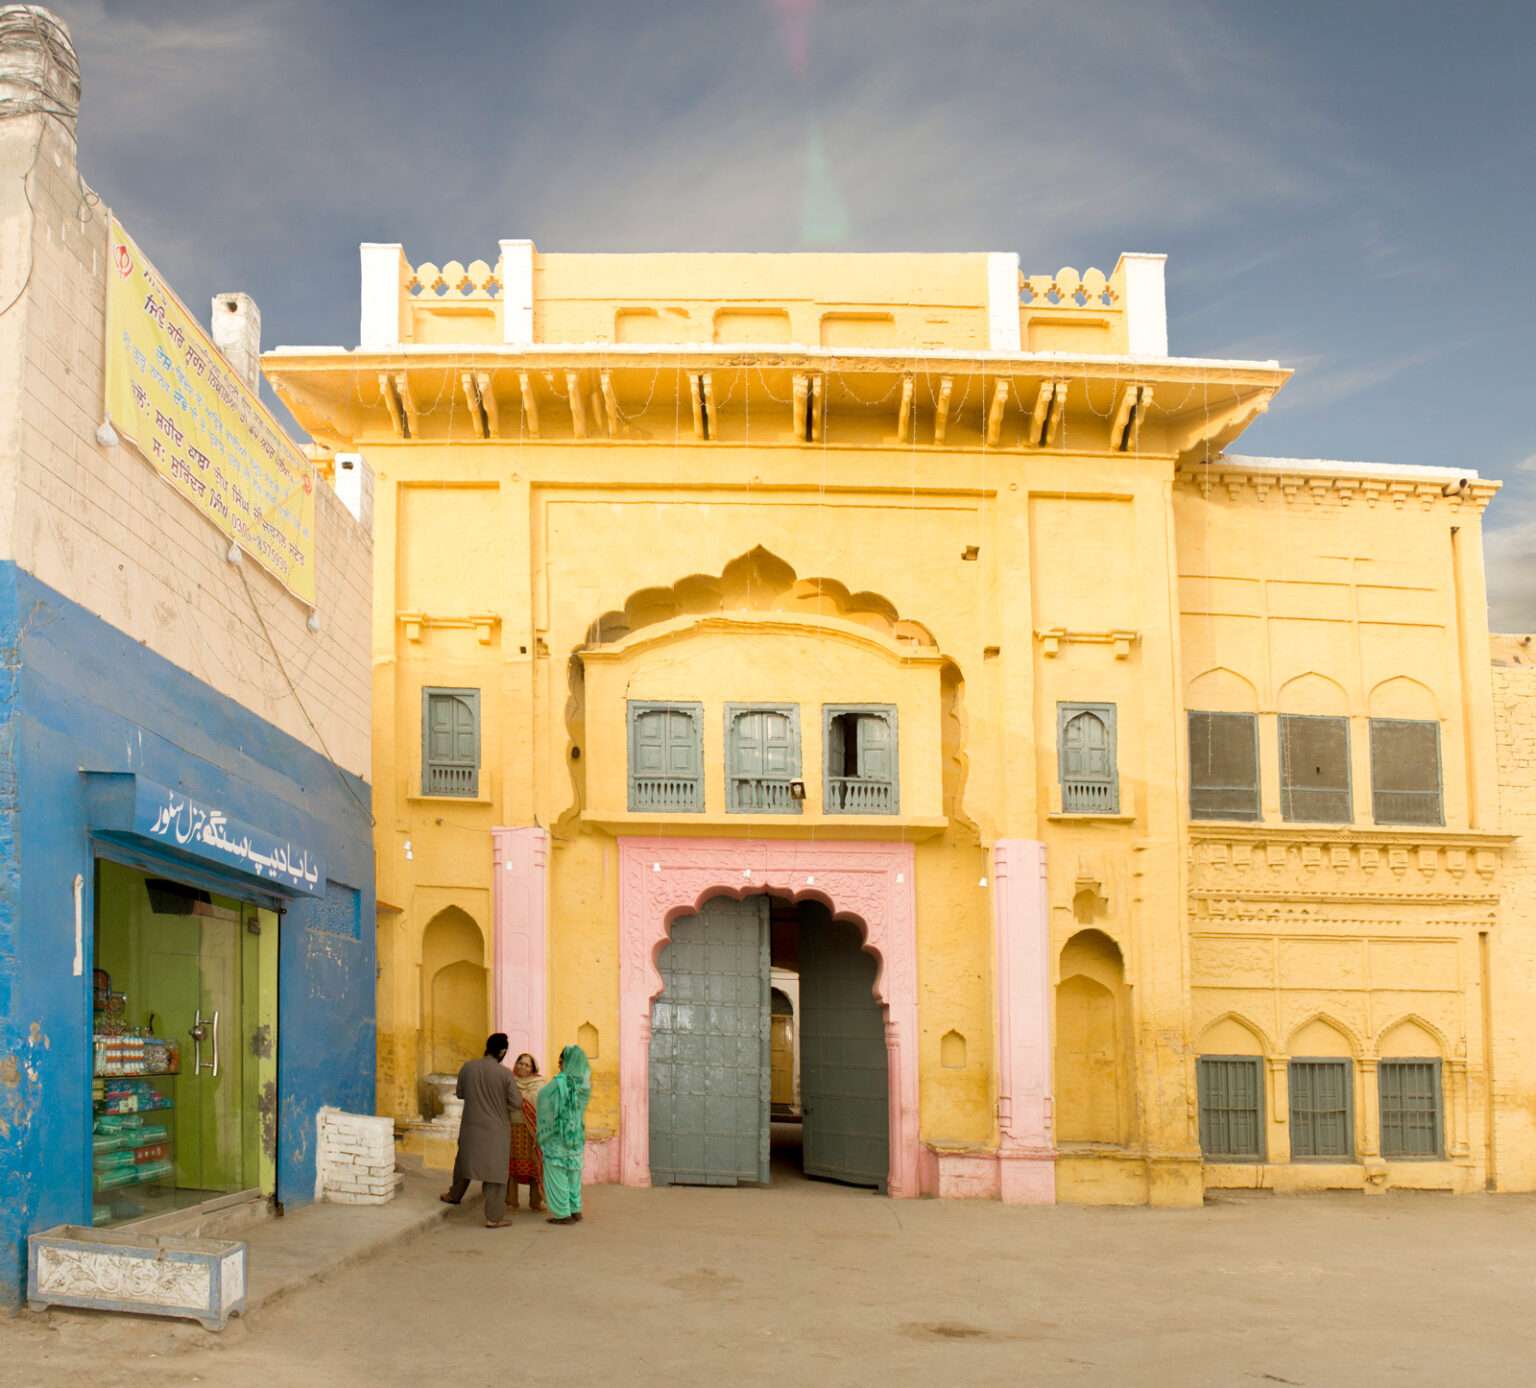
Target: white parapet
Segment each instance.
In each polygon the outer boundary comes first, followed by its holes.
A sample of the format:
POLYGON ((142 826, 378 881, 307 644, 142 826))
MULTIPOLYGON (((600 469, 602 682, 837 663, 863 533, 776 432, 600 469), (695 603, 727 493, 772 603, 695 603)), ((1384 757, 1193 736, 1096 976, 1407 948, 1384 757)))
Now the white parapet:
POLYGON ((410 269, 400 243, 360 243, 361 284, 361 310, 359 344, 363 350, 387 349, 400 345, 402 322, 404 312, 403 293, 406 275, 410 269))
POLYGON ((403 1179, 395 1170, 393 1120, 386 1116, 352 1114, 333 1108, 322 1108, 317 1115, 316 1199, 355 1204, 383 1204, 392 1199, 403 1179))
POLYGON ((987 254, 989 350, 1001 352, 1019 352, 1021 348, 1020 285, 1020 258, 1017 253, 993 252, 987 254))

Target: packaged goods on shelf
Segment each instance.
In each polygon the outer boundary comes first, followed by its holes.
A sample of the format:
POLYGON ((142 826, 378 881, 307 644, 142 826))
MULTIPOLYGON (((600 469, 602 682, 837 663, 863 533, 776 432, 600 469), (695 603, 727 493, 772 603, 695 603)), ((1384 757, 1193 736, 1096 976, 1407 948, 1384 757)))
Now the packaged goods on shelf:
POLYGON ((110 1205, 98 1203, 93 1203, 92 1216, 92 1226, 101 1226, 112 1222, 112 1209, 110 1205))

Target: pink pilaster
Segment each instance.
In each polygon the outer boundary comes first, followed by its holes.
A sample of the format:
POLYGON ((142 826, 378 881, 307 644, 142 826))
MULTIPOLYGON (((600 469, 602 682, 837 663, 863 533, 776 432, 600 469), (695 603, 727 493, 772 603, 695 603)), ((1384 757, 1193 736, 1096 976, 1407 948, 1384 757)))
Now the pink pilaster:
POLYGON ((547 993, 547 874, 549 834, 542 828, 493 828, 493 904, 495 927, 493 995, 496 1027, 508 1035, 512 1058, 524 1050, 534 1055, 546 1073, 553 1072, 548 1054, 547 993))
POLYGON ((711 896, 740 897, 764 891, 795 901, 814 899, 825 903, 836 917, 862 926, 866 947, 879 961, 874 992, 885 1011, 888 1054, 890 1167, 887 1187, 892 1196, 913 1197, 919 1194, 919 1170, 914 852, 912 845, 896 843, 686 838, 622 838, 620 847, 620 1175, 624 1185, 649 1186, 648 1066, 652 1003, 663 987, 656 963, 673 919, 697 912, 711 896))
POLYGON ((1055 1154, 1053 1129, 1049 912, 1046 885, 1045 845, 1034 840, 1004 839, 993 846, 993 896, 997 950, 997 1005, 1000 1195, 1006 1204, 1055 1203, 1055 1154))

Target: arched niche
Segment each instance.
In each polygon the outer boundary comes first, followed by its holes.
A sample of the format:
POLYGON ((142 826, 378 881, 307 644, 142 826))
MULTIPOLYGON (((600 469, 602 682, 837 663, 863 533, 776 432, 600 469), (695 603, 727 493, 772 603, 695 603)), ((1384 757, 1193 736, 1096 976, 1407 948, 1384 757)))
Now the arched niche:
POLYGON ((423 1073, 454 1073, 464 1061, 482 1054, 489 1027, 484 935, 474 919, 457 907, 448 907, 434 915, 423 932, 421 958, 421 1018, 420 1031, 423 1073))
POLYGON ((1317 1015, 1304 1022, 1292 1032, 1287 1044, 1287 1054, 1296 1057, 1338 1058, 1349 1059, 1358 1055, 1358 1047, 1351 1035, 1341 1024, 1323 1015, 1317 1015))
POLYGON ((1055 1108, 1058 1139, 1063 1142, 1125 1143, 1128 1139, 1130 1102, 1134 1089, 1129 1000, 1122 955, 1116 943, 1102 931, 1087 928, 1072 936, 1062 950, 1056 997, 1055 1108))
POLYGON ((1286 681, 1277 694, 1277 709, 1279 713, 1315 716, 1348 717, 1350 712, 1348 696, 1343 686, 1331 678, 1315 671, 1309 671, 1286 681))
POLYGON ((1188 682, 1186 693, 1186 708, 1212 712, 1254 713, 1259 708, 1256 686, 1245 677, 1226 667, 1216 667, 1203 672, 1188 682))
POLYGON ((1234 1013, 1227 1013, 1210 1023, 1201 1033, 1196 1044, 1196 1053, 1202 1055, 1242 1055, 1263 1056, 1274 1053, 1267 1038, 1257 1026, 1234 1013))
POLYGON ((1440 716, 1439 705, 1432 691, 1424 684, 1407 676, 1394 676, 1375 685, 1370 692, 1368 705, 1370 717, 1436 721, 1440 716))
POLYGON ((1439 1031, 1421 1018, 1409 1016, 1390 1024, 1381 1034, 1376 1047, 1378 1055, 1384 1058, 1423 1058, 1444 1057, 1446 1050, 1444 1040, 1439 1031))

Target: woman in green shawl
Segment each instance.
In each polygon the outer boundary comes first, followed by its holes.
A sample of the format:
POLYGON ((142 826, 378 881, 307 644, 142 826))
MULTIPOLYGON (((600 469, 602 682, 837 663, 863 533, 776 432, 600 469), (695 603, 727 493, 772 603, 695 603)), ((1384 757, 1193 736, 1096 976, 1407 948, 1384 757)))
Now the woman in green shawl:
POLYGON ((581 1047, 572 1045, 561 1051, 558 1074, 539 1091, 537 1099, 537 1136, 543 1157, 544 1197, 550 1223, 569 1224, 581 1221, 581 1181, 585 1142, 584 1114, 591 1094, 590 1062, 581 1047))

